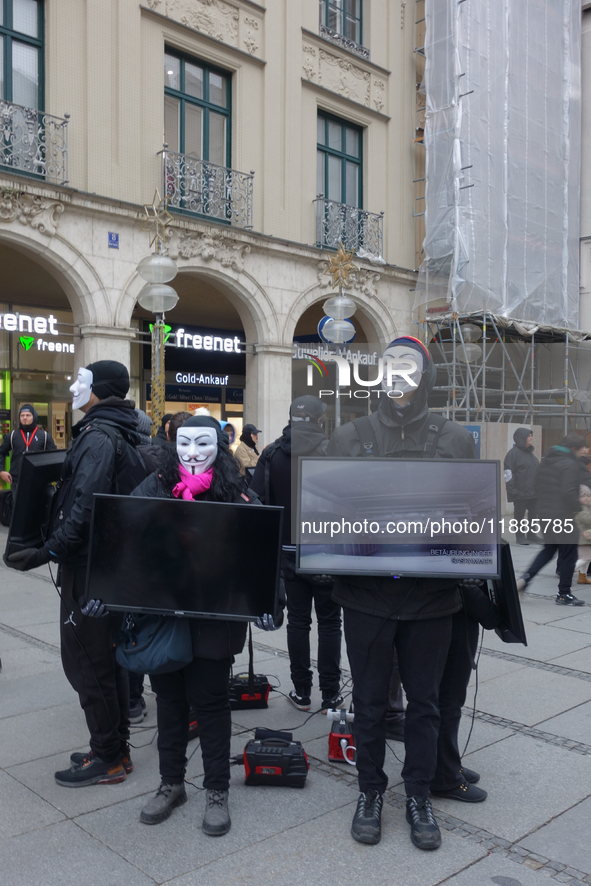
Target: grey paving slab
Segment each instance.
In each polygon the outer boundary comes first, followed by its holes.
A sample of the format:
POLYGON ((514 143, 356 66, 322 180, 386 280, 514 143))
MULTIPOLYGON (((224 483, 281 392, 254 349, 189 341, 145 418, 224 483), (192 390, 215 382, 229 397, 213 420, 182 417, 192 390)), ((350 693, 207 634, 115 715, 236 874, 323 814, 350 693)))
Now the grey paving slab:
POLYGON ((31 648, 31 644, 23 637, 13 634, 8 630, 3 630, 1 622, 1 605, 0 608, 0 653, 3 653, 9 650, 15 650, 31 648))
POLYGON ((263 727, 276 730, 293 731, 294 738, 305 743, 316 738, 325 736, 329 730, 326 716, 320 713, 310 716, 315 711, 320 711, 321 695, 314 689, 312 696, 312 705, 309 713, 304 713, 298 710, 283 696, 271 695, 268 709, 258 710, 246 710, 232 711, 232 722, 246 729, 252 729, 258 727, 263 727))
POLYGON ((525 625, 528 644, 527 648, 520 644, 504 644, 493 631, 485 631, 484 647, 500 651, 528 659, 540 661, 547 661, 585 647, 589 645, 589 641, 584 633, 558 629, 553 625, 540 625, 529 623, 525 625))
MULTIPOLYGON (((470 734, 472 723, 472 716, 464 712, 461 719, 458 740, 460 751, 464 754, 464 749, 469 736, 470 736, 468 746, 465 752, 467 754, 473 753, 477 750, 500 741, 514 734, 510 729, 498 726, 479 719, 475 719, 473 728, 470 734)), ((469 698, 466 705, 471 704, 471 698, 469 698)))
POLYGON ((27 635, 44 642, 52 646, 59 652, 60 646, 60 627, 58 619, 58 611, 55 611, 49 620, 43 622, 18 626, 18 630, 27 635))
POLYGON ((0 771, 0 795, 2 799, 0 805, 0 840, 41 828, 64 819, 63 814, 46 802, 33 791, 24 786, 5 772, 0 771))
POLYGON ((9 840, 0 841, 0 869, 3 886, 98 886, 155 886, 153 880, 125 861, 110 849, 86 834, 72 822, 65 821, 9 840))
POLYGON ((463 760, 467 766, 481 773, 481 784, 489 793, 486 801, 476 804, 467 804, 439 798, 433 800, 434 807, 512 842, 516 841, 591 794, 591 757, 586 757, 523 735, 515 735, 466 756, 463 760))
MULTIPOLYGON (((61 752, 69 752, 75 748, 86 745, 89 738, 84 717, 77 700, 71 704, 52 707, 44 711, 41 715, 35 712, 0 719, 0 768, 6 768, 19 763, 44 757, 61 752)), ((77 697, 72 689, 72 697, 77 697)))
MULTIPOLYGON (((230 810, 232 818, 232 831, 222 839, 207 838, 201 830, 204 807, 204 794, 188 788, 189 801, 174 812, 170 819, 156 826, 148 827, 138 822, 143 799, 138 798, 77 818, 76 824, 159 882, 176 877, 231 854, 239 852, 263 839, 293 828, 337 808, 348 807, 343 814, 343 826, 348 830, 347 820, 353 811, 357 792, 341 782, 312 771, 304 789, 245 787, 242 776, 233 769, 230 796, 230 810)), ((255 876, 264 868, 264 862, 260 862, 255 876)))
MULTIPOLYGON (((0 674, 0 679, 8 683, 13 681, 18 682, 24 679, 34 676, 40 679, 45 675, 53 680, 55 671, 59 683, 59 675, 63 673, 60 657, 53 652, 27 644, 23 647, 4 649, 0 640, 0 655, 2 659, 2 670, 0 674)), ((4 710, 0 709, 0 717, 4 710)), ((7 696, 4 691, 2 697, 7 696)))
POLYGON ((527 866, 506 858, 498 854, 493 854, 482 859, 444 882, 446 886, 543 886, 556 881, 549 881, 547 875, 533 870, 527 866))
MULTIPOLYGON (((573 614, 554 623, 554 627, 562 629, 591 634, 591 606, 572 610, 571 606, 569 608, 573 614)), ((580 599, 584 599, 583 595, 576 588, 576 594, 580 599)))
POLYGON ((526 666, 525 662, 518 664, 514 662, 484 654, 481 654, 478 665, 478 674, 473 670, 470 683, 472 692, 477 678, 479 685, 489 680, 494 679, 500 676, 513 673, 521 668, 526 666))
MULTIPOLYGON (((521 608, 524 621, 540 624, 548 624, 559 625, 562 620, 569 617, 573 611, 568 607, 557 606, 555 602, 555 593, 550 597, 542 599, 538 596, 531 596, 527 593, 520 595, 521 608)), ((574 593, 582 599, 578 589, 574 589, 574 593)), ((534 589, 532 584, 532 590, 538 591, 534 589)))
POLYGON ((483 856, 485 850, 449 834, 444 834, 442 847, 436 852, 428 853, 419 851, 410 843, 408 826, 401 811, 384 804, 382 842, 376 846, 361 845, 353 841, 349 833, 354 804, 326 814, 281 834, 248 847, 238 854, 219 859, 194 872, 171 881, 167 886, 194 886, 198 882, 205 882, 209 886, 251 886, 255 881, 258 886, 293 886, 297 884, 342 884, 350 886, 369 882, 381 886, 434 886, 462 867, 483 856))
POLYGON ((526 668, 484 683, 480 686, 476 703, 477 709, 531 726, 567 710, 591 699, 591 682, 583 681, 572 677, 554 673, 535 668, 526 668))
POLYGON ((51 654, 33 647, 28 652, 31 658, 26 660, 21 670, 25 672, 25 676, 18 677, 16 671, 12 669, 15 664, 13 654, 7 653, 5 662, 3 657, 3 668, 0 678, 1 692, 0 719, 34 711, 40 711, 58 705, 69 704, 72 700, 72 689, 63 674, 60 660, 54 661, 51 654), (37 668, 31 668, 34 663, 37 668))
POLYGON ((541 722, 538 726, 541 730, 589 745, 591 745, 591 704, 589 702, 578 706, 560 715, 541 722))
POLYGON ((591 811, 591 797, 573 807, 521 841, 520 845, 531 851, 559 861, 585 873, 591 874, 591 844, 587 838, 588 824, 591 811))
POLYGON ((551 659, 551 664, 591 673, 591 644, 581 650, 551 659))

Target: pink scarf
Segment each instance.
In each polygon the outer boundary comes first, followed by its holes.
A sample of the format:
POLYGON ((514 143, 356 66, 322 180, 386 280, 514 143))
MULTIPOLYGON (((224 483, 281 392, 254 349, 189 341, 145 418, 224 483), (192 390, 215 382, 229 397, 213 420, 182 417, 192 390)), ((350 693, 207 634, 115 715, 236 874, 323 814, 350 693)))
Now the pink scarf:
POLYGON ((213 478, 213 467, 203 473, 192 475, 179 463, 180 482, 176 484, 172 491, 173 497, 191 501, 198 495, 210 488, 213 478))

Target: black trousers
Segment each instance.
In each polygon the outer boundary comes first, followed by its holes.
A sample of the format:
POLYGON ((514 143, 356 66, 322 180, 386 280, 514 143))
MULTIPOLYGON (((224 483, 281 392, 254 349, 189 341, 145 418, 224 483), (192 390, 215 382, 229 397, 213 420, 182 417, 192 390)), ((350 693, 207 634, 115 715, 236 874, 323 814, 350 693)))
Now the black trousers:
POLYGON ((527 569, 526 572, 532 578, 549 562, 551 561, 555 553, 558 552, 557 563, 557 568, 559 576, 558 590, 559 594, 569 594, 571 590, 573 575, 578 555, 578 544, 544 544, 542 549, 527 569))
POLYGON ((158 744, 160 774, 163 782, 170 784, 180 784, 184 781, 189 724, 189 707, 195 712, 198 724, 204 770, 204 788, 209 789, 228 790, 230 778, 231 711, 229 697, 230 658, 219 661, 196 658, 183 669, 171 673, 150 676, 151 686, 156 694, 157 704, 158 744))
MULTIPOLYGON (((513 502, 514 508, 514 519, 519 521, 524 519, 526 511, 528 512, 528 520, 531 522, 536 516, 535 508, 536 502, 536 498, 530 499, 518 499, 513 502)), ((518 532, 517 535, 521 536, 523 535, 534 534, 530 529, 530 532, 518 532)))
POLYGON ((318 626, 318 648, 317 657, 320 688, 323 698, 332 698, 338 694, 341 680, 340 662, 341 650, 341 623, 340 606, 331 599, 332 585, 313 585, 293 572, 293 558, 287 560, 284 553, 283 564, 283 576, 285 581, 287 614, 287 641, 290 660, 291 679, 298 694, 309 695, 313 682, 313 674, 310 662, 310 633, 312 621, 312 609, 314 605, 318 626))
POLYGON ((66 677, 79 696, 81 706, 84 712, 90 734, 90 747, 94 755, 106 762, 114 762, 120 757, 122 746, 129 738, 129 684, 127 671, 119 666, 116 660, 113 642, 123 623, 123 614, 112 614, 100 619, 83 616, 77 603, 85 589, 86 567, 74 569, 61 567, 61 588, 62 604, 60 624, 62 662, 66 677))
POLYGON ((388 782, 384 769, 386 717, 393 658, 396 651, 401 676, 407 698, 405 729, 406 756, 402 772, 407 796, 427 796, 436 768, 439 725, 439 687, 446 663, 452 630, 452 616, 414 621, 400 621, 378 617, 343 607, 345 634, 353 681, 354 728, 359 786, 362 793, 374 788, 381 794, 386 790, 388 782))
POLYGON ((451 641, 439 690, 440 725, 437 746, 437 765, 431 787, 436 790, 446 791, 457 787, 462 781, 460 770, 461 766, 461 757, 458 745, 458 734, 463 706, 465 702, 473 664, 477 649, 480 624, 467 616, 466 612, 462 610, 453 616, 451 641))
POLYGON ((405 720, 405 715, 402 686, 402 682, 398 666, 398 661, 396 655, 394 655, 392 671, 389 688, 388 699, 388 708, 386 716, 386 722, 388 727, 395 728, 397 724, 403 724, 405 720))

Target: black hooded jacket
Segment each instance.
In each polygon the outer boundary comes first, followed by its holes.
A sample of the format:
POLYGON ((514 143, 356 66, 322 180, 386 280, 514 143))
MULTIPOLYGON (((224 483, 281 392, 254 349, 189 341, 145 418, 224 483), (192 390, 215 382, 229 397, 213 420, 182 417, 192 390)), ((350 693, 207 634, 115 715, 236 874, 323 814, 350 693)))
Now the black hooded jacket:
POLYGON ((583 462, 567 447, 557 445, 552 447, 541 462, 536 475, 536 514, 541 522, 541 529, 545 543, 570 544, 578 544, 578 532, 574 526, 574 516, 582 508, 579 498, 581 485, 589 485, 589 471, 583 462), (571 525, 575 531, 567 531, 571 525))
POLYGON ((0 448, 1 470, 5 470, 5 459, 12 451, 10 471, 12 477, 13 485, 17 483, 20 475, 22 457, 27 452, 37 452, 47 450, 56 450, 57 448, 52 438, 47 431, 38 426, 38 416, 35 409, 31 407, 33 418, 32 424, 28 426, 21 425, 10 433, 5 435, 0 448))
MULTIPOLYGON (((72 429, 73 442, 67 454, 62 470, 62 479, 54 500, 48 538, 44 546, 52 555, 51 559, 71 567, 84 566, 87 562, 90 525, 94 493, 109 494, 115 492, 116 478, 116 452, 110 437, 96 427, 97 423, 108 425, 118 432, 129 446, 134 447, 140 442, 137 432, 137 416, 134 402, 115 397, 111 397, 98 402, 72 429)), ((130 472, 136 468, 137 462, 133 461, 128 449, 124 446, 118 471, 124 474, 127 460, 130 472)))
MULTIPOLYGON (((404 620, 425 619, 450 615, 460 610, 462 605, 458 585, 458 578, 393 578, 370 576, 337 576, 332 598, 343 606, 380 617, 404 620)), ((435 381, 436 370, 430 358, 416 392, 406 409, 400 410, 393 400, 382 394, 378 410, 369 417, 377 444, 376 456, 420 457, 424 455, 431 415, 427 405, 428 395, 435 381)), ((472 435, 464 428, 450 421, 446 421, 438 437, 435 454, 436 458, 476 458, 476 453, 472 435)), ((355 423, 348 423, 335 431, 329 441, 328 456, 364 456, 363 446, 355 423)))
POLYGON ((251 487, 265 504, 284 506, 283 534, 282 545, 293 545, 291 532, 292 520, 292 507, 296 504, 292 500, 292 476, 296 480, 297 458, 292 460, 292 456, 326 456, 328 442, 323 430, 317 422, 306 422, 300 421, 291 423, 283 429, 282 435, 264 449, 258 461, 251 483, 251 487), (266 473, 269 479, 269 501, 266 500, 266 473))
POLYGON ((538 458, 534 454, 534 445, 526 446, 527 437, 531 434, 531 430, 527 428, 518 428, 513 435, 514 446, 507 454, 504 460, 504 465, 507 499, 511 502, 522 499, 534 499, 536 495, 535 480, 539 464, 538 458))

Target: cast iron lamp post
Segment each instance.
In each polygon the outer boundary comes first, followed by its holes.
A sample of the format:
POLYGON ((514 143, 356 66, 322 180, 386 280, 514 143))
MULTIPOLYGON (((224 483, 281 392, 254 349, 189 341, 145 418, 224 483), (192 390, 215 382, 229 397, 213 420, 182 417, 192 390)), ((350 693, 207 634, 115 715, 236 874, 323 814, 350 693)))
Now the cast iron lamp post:
POLYGON ((166 227, 173 219, 167 209, 168 197, 164 199, 160 197, 160 192, 156 190, 152 204, 144 205, 146 220, 142 230, 148 230, 151 236, 150 246, 154 246, 155 251, 141 260, 137 267, 138 273, 147 281, 138 295, 138 301, 141 307, 155 315, 155 321, 151 326, 151 415, 153 422, 153 435, 156 434, 161 424, 165 408, 165 312, 172 310, 178 302, 178 294, 168 283, 177 275, 178 269, 174 261, 165 254, 166 227))

